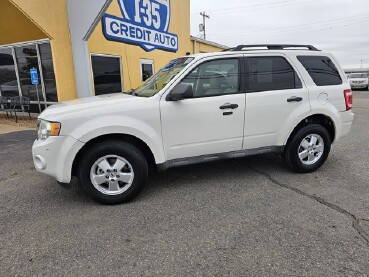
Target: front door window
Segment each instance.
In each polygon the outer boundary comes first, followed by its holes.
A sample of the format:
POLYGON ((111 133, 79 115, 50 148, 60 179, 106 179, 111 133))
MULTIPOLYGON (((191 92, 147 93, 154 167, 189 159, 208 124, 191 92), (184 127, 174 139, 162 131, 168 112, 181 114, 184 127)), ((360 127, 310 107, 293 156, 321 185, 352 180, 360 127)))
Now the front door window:
POLYGON ((225 95, 237 93, 239 92, 239 61, 236 57, 235 59, 223 59, 206 62, 202 64, 192 71, 181 83, 187 84, 191 84, 193 88, 195 98, 204 97, 225 95))

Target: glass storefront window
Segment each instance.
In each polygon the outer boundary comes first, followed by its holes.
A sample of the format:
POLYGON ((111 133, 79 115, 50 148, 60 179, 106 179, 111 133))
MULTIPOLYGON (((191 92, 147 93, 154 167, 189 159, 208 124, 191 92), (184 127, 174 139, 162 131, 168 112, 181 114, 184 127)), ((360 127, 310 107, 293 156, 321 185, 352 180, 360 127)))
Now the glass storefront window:
MULTIPOLYGON (((36 45, 26 45, 28 46, 15 47, 15 51, 19 76, 20 83, 22 95, 30 98, 31 101, 38 101, 38 99, 35 85, 32 84, 30 76, 30 68, 36 68, 40 72, 38 65, 38 58, 37 54, 36 45)), ((39 86, 38 94, 40 101, 44 100, 41 86, 39 86)), ((39 79, 39 84, 41 84, 41 80, 39 79)), ((38 77, 40 78, 40 73, 38 77)))
POLYGON ((39 45, 39 49, 41 61, 43 76, 45 89, 46 99, 49 102, 57 102, 58 100, 56 87, 56 83, 54 71, 51 47, 49 43, 44 43, 46 44, 41 44, 39 45))
POLYGON ((14 61, 11 48, 0 48, 0 94, 1 96, 10 97, 19 96, 18 83, 16 75, 14 61))
POLYGON ((45 106, 45 96, 48 105, 58 101, 58 99, 52 54, 50 43, 46 42, 36 42, 34 43, 28 43, 23 45, 19 45, 0 47, 0 95, 8 97, 23 96, 29 97, 31 101, 31 110, 38 112, 38 98, 39 97, 42 110, 45 106), (39 75, 38 96, 35 85, 32 85, 30 75, 30 68, 37 68, 39 75), (17 64, 13 64, 15 60, 17 64))
POLYGON ((151 77, 154 73, 154 64, 153 60, 141 59, 141 71, 142 81, 144 82, 151 77))
POLYGON ((122 92, 121 71, 120 62, 120 58, 116 57, 93 55, 91 59, 92 61, 92 66, 94 79, 95 95, 99 95, 113 93, 122 92))

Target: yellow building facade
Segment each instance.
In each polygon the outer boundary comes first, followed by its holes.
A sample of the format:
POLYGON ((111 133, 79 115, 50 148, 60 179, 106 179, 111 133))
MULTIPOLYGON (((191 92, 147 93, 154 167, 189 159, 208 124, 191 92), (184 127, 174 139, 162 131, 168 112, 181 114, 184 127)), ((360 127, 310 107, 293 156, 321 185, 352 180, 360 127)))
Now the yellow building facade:
MULTIPOLYGON (((189 53, 196 53, 220 51, 227 47, 190 36, 190 0, 119 0, 101 1, 88 11, 91 2, 80 0, 34 0, 30 1, 18 0, 1 0, 0 8, 0 96, 11 97, 19 95, 31 97, 32 103, 38 102, 37 97, 45 105, 81 97, 124 91, 138 87, 146 79, 156 72, 171 60, 189 53), (37 68, 39 76, 38 92, 32 85, 29 74, 30 68, 37 68), (88 30, 82 38, 78 37, 80 25, 88 30), (89 18, 84 19, 84 13, 89 13, 89 18), (86 85, 86 79, 90 84, 86 85)), ((81 30, 81 35, 86 32, 81 30)))

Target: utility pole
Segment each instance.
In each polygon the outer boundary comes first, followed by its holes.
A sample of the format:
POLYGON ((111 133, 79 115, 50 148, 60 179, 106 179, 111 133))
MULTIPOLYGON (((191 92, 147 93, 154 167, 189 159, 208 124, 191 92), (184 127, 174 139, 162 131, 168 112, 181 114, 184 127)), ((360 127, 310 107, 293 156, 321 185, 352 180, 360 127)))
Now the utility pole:
POLYGON ((361 70, 363 67, 363 60, 361 60, 361 70))
POLYGON ((203 18, 203 37, 206 41, 206 19, 210 19, 210 16, 204 11, 205 12, 201 12, 200 14, 203 18))

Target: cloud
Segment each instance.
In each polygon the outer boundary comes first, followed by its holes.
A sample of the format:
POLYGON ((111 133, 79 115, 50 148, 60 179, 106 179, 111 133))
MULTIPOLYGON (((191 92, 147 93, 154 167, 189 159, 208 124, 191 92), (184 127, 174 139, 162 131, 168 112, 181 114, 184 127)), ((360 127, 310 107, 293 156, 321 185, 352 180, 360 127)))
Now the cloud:
POLYGON ((202 21, 199 11, 207 11, 211 18, 207 22, 207 39, 230 46, 241 44, 274 43, 311 44, 334 55, 344 67, 360 67, 361 59, 369 68, 369 0, 363 0, 254 0, 230 0, 226 1, 212 0, 191 0, 191 31, 194 36, 199 35, 198 26, 202 21))

